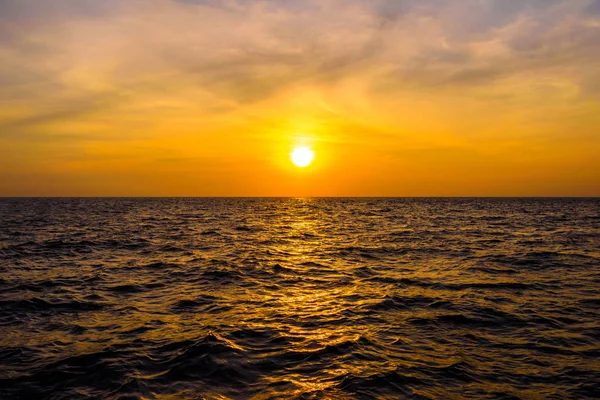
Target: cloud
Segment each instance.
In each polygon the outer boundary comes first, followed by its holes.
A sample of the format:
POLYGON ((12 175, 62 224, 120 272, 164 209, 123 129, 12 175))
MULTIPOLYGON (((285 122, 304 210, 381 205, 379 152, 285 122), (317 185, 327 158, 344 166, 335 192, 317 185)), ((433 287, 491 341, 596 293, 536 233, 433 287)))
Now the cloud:
POLYGON ((106 86, 127 88, 151 81, 183 81, 236 102, 252 102, 264 100, 296 84, 333 84, 361 74, 378 79, 369 72, 374 71, 387 79, 397 75, 397 84, 431 84, 477 85, 530 68, 535 64, 559 63, 575 66, 583 59, 598 63, 599 29, 596 19, 588 14, 597 2, 573 0, 565 1, 529 1, 467 0, 459 3, 451 1, 390 1, 338 0, 297 2, 283 1, 126 1, 120 2, 58 1, 50 8, 45 1, 4 1, 2 11, 14 20, 29 22, 45 15, 48 22, 6 42, 4 53, 9 62, 3 69, 4 80, 15 84, 45 79, 68 86, 82 82, 68 81, 69 72, 87 69, 89 75, 105 80, 106 86), (498 64, 507 66, 499 72, 498 64))
POLYGON ((0 19, 17 23, 23 23, 58 18, 63 19, 83 16, 84 17, 95 18, 107 16, 118 10, 118 6, 122 2, 118 0, 105 0, 101 1, 89 0, 54 0, 50 2, 38 0, 3 0, 0 3, 0 19))
MULTIPOLYGON (((544 135, 566 138, 573 134, 568 115, 584 115, 591 132, 600 92, 600 1, 594 0, 310 0, 302 1, 276 0, 2 0, 0 10, 0 158, 12 145, 69 140, 85 154, 94 154, 88 143, 154 140, 153 145, 177 148, 176 137, 211 137, 217 132, 245 143, 255 139, 254 132, 294 125, 294 121, 311 121, 321 126, 330 143, 365 143, 364 137, 377 137, 372 146, 385 153, 392 146, 406 145, 432 146, 430 154, 436 154, 436 140, 458 140, 466 153, 475 151, 474 137, 494 137, 497 142, 507 136, 523 135, 525 141, 544 135), (418 136, 424 131, 432 138, 423 145, 418 136), (548 114, 558 122, 549 127, 548 114)), ((440 143, 439 148, 454 148, 454 144, 440 143)), ((180 159, 195 159, 194 153, 180 159)), ((138 151, 125 146, 123 151, 138 151)))

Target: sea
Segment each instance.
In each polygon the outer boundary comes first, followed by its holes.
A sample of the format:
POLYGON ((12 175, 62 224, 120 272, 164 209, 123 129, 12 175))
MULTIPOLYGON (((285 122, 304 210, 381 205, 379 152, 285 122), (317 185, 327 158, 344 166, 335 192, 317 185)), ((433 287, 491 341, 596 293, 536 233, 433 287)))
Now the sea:
POLYGON ((600 399, 600 199, 519 198, 0 198, 0 399, 573 399, 600 399))

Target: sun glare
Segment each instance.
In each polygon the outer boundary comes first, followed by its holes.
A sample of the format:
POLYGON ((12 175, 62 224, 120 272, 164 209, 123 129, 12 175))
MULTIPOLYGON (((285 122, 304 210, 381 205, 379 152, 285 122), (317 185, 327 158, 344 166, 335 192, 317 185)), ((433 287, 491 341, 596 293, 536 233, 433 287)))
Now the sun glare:
POLYGON ((314 152, 310 148, 306 147, 298 147, 293 150, 291 154, 291 159, 294 164, 299 167, 306 167, 311 164, 314 158, 314 152))

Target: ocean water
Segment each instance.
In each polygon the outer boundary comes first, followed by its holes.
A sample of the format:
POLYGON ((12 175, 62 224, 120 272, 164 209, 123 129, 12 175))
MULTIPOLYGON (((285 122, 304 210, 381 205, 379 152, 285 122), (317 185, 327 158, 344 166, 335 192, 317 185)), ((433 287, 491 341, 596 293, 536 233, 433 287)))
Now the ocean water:
POLYGON ((205 398, 210 399, 396 399, 588 399, 600 397, 600 199, 198 199, 0 199, 0 398, 71 399, 76 398, 135 399, 205 398))

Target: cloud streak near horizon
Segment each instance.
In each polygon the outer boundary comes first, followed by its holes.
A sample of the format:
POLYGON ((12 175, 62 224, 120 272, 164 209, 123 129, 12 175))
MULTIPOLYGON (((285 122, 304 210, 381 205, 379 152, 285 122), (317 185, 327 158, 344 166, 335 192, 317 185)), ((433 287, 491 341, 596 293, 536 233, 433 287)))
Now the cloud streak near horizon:
POLYGON ((327 0, 323 1, 111 0, 1 0, 0 5, 0 163, 0 195, 546 195, 600 195, 600 71, 600 0, 467 0, 459 2, 443 0, 327 0), (310 176, 292 178, 282 159, 296 143, 316 146, 321 161, 310 176))

